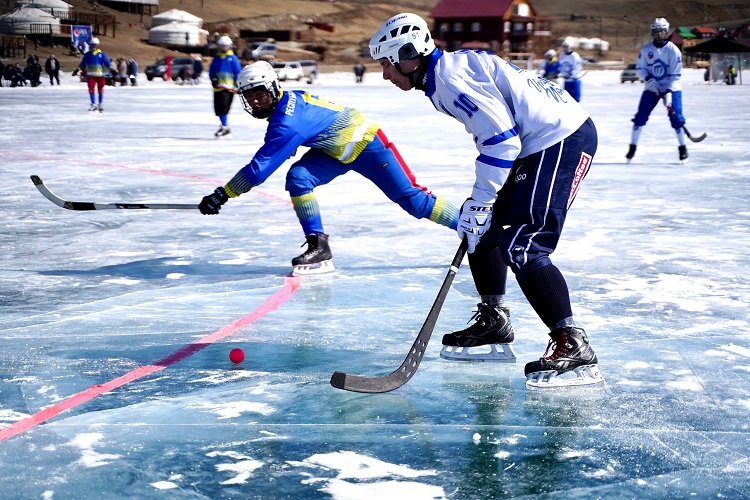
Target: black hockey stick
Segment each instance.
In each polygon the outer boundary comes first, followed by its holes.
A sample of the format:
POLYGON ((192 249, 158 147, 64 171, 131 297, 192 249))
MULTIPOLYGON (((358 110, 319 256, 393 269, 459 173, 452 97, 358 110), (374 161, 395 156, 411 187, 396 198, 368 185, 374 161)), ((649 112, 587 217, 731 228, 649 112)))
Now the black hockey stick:
POLYGON ((198 204, 178 204, 156 203, 100 203, 86 202, 66 201, 56 195, 45 185, 40 177, 36 175, 31 175, 31 179, 37 188, 48 200, 61 207, 69 210, 82 211, 94 210, 119 209, 198 209, 198 204))
MULTIPOLYGON (((696 137, 692 136, 684 124, 681 127, 684 131, 686 135, 691 141, 696 143, 704 140, 708 136, 705 132, 700 135, 696 137)), ((667 104, 666 100, 662 95, 662 100, 667 109, 669 115, 676 114, 671 104, 667 104)))
POLYGON ((418 369, 442 308, 445 299, 467 249, 467 241, 463 240, 457 251, 435 301, 420 331, 413 344, 409 353, 399 368, 391 373, 383 376, 368 377, 348 374, 337 371, 333 373, 330 383, 335 388, 349 391, 365 393, 383 393, 395 390, 407 383, 418 369))

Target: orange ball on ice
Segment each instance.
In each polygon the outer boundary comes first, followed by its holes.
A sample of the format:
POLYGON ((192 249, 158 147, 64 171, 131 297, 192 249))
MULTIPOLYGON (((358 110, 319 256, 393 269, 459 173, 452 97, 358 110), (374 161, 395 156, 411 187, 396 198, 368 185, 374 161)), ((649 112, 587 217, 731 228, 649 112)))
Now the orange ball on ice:
POLYGON ((245 355, 243 350, 239 348, 235 348, 230 351, 229 357, 232 362, 236 364, 241 363, 244 359, 245 355))

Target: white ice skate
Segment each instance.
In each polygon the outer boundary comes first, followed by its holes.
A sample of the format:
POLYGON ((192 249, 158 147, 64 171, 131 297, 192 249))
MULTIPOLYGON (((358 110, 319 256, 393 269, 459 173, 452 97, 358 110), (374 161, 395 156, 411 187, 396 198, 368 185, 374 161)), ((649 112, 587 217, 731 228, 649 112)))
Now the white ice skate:
POLYGON ((511 363, 516 363, 516 357, 511 344, 488 344, 480 346, 467 347, 463 347, 444 345, 440 353, 440 357, 447 360, 456 361, 469 361, 467 362, 481 361, 511 363))
POLYGON ((597 386, 604 385, 604 380, 599 369, 597 364, 579 366, 572 370, 559 375, 557 371, 551 370, 533 372, 528 374, 526 380, 526 387, 531 390, 544 390, 557 389, 566 387, 597 386))
POLYGON ((97 105, 92 103, 90 106, 89 111, 91 112, 95 112, 99 111, 97 105))
POLYGON ((327 260, 317 263, 297 265, 293 267, 292 276, 304 276, 326 274, 333 273, 335 270, 332 260, 327 260))
POLYGON ((231 129, 227 126, 223 126, 219 128, 215 134, 216 139, 220 139, 229 138, 231 135, 231 129))

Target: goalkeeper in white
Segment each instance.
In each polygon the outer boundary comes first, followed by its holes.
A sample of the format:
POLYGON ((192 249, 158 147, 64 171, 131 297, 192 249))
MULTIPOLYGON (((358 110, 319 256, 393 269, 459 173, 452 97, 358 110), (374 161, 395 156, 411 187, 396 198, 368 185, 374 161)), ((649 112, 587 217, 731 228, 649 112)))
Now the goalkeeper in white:
POLYGON ((442 357, 449 359, 515 361, 512 349, 495 350, 498 345, 507 347, 515 338, 504 299, 508 265, 512 269, 526 298, 550 331, 552 349, 539 360, 526 364, 527 386, 536 388, 560 385, 598 383, 602 381, 597 368, 597 359, 584 330, 575 324, 566 281, 550 259, 559 239, 567 213, 590 166, 597 147, 596 129, 587 112, 566 92, 555 84, 484 51, 462 50, 450 53, 437 49, 425 21, 415 14, 399 14, 386 21, 370 42, 371 55, 381 66, 383 77, 405 92, 415 88, 424 92, 437 110, 461 122, 472 135, 478 151, 475 163, 476 180, 471 195, 463 204, 457 233, 468 240, 469 263, 481 302, 471 327, 444 336, 442 357), (471 355, 471 347, 492 346, 490 354, 471 355), (556 376, 567 372, 575 372, 575 378, 556 376))

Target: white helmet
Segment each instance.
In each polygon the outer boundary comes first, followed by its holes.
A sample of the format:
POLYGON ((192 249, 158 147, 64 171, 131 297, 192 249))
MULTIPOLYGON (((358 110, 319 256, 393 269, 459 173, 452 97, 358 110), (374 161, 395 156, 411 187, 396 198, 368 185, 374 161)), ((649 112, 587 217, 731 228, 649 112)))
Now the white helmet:
POLYGON ((551 49, 547 51, 546 51, 544 55, 545 57, 550 59, 555 57, 556 55, 556 51, 552 49, 551 49))
POLYGON ((402 61, 411 60, 430 54, 436 47, 427 24, 420 16, 409 13, 403 13, 394 16, 384 23, 371 39, 369 44, 371 57, 376 60, 386 58, 395 65, 402 61))
POLYGON ((278 101, 281 95, 278 77, 271 64, 266 61, 257 61, 242 68, 237 78, 237 87, 244 110, 257 118, 266 118, 270 116, 278 101), (254 110, 245 97, 243 93, 262 86, 271 96, 274 104, 263 110, 254 110))
POLYGON ((651 34, 654 41, 659 42, 663 42, 667 40, 669 28, 669 24, 665 18, 655 18, 651 25, 651 34))
POLYGON ((230 47, 234 44, 233 43, 230 37, 226 35, 222 36, 218 39, 217 44, 220 46, 225 46, 230 47))
POLYGON ((99 38, 95 37, 94 37, 90 40, 90 44, 91 46, 96 45, 100 45, 100 41, 99 38))

